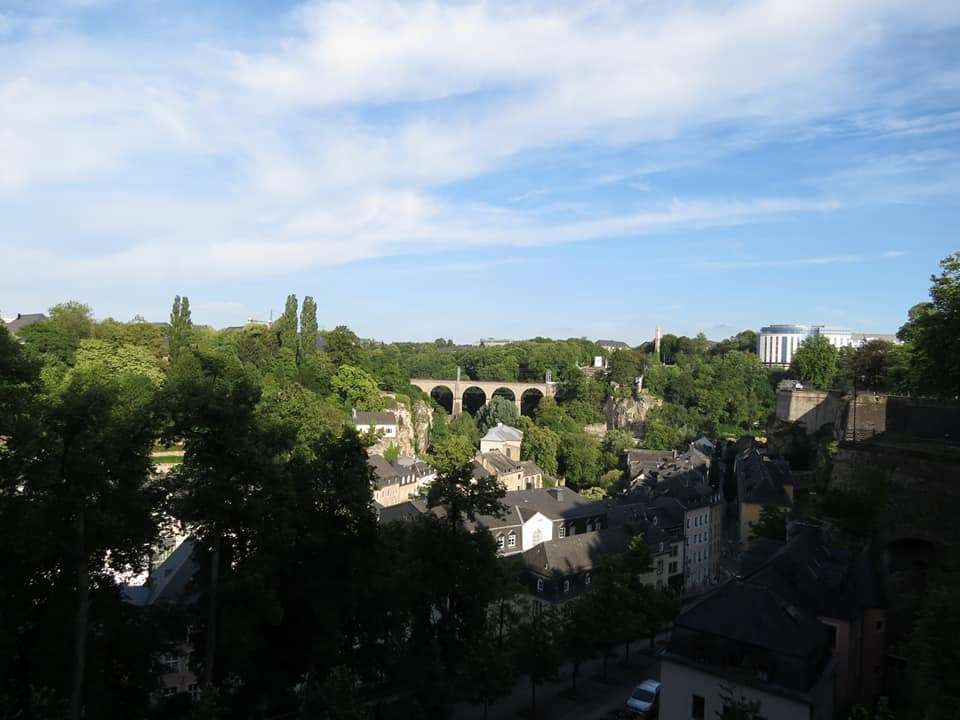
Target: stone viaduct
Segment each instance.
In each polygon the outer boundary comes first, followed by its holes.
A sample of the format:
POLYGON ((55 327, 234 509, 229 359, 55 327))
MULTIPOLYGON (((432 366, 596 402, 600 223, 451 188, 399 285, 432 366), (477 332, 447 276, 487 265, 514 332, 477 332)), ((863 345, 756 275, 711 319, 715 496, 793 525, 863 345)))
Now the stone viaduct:
POLYGON ((523 397, 535 392, 542 397, 551 397, 555 395, 557 383, 551 381, 549 373, 545 382, 515 382, 493 381, 476 381, 468 379, 461 379, 459 367, 456 379, 444 379, 414 378, 410 380, 410 384, 416 386, 429 395, 436 389, 442 388, 451 392, 453 400, 452 405, 452 415, 457 416, 462 413, 464 405, 464 397, 467 392, 473 390, 481 390, 484 396, 484 405, 496 394, 510 395, 517 408, 519 414, 521 410, 523 397))

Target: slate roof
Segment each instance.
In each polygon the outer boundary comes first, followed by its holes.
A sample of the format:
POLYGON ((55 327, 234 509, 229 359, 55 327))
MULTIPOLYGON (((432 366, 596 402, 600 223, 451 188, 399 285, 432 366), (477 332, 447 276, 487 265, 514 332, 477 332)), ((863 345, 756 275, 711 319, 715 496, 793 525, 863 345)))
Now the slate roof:
POLYGON ((189 536, 156 568, 151 572, 145 584, 140 586, 123 586, 121 592, 124 600, 134 605, 142 607, 169 602, 177 602, 186 598, 189 584, 198 567, 194 558, 195 540, 189 536))
POLYGON ((833 548, 828 544, 820 528, 808 527, 782 546, 764 563, 744 578, 748 582, 769 588, 783 598, 817 616, 848 620, 855 619, 864 607, 883 607, 883 599, 880 584, 866 551, 855 557, 844 551, 833 548))
POLYGON ((629 349, 630 346, 625 342, 621 341, 611 340, 597 340, 595 344, 601 347, 606 348, 613 347, 620 349, 629 349))
POLYGON ((523 553, 523 562, 530 571, 546 577, 556 573, 563 575, 573 575, 592 569, 602 556, 625 552, 629 547, 632 536, 628 529, 620 527, 564 537, 541 543, 523 553))
POLYGON ((20 330, 30 325, 40 322, 45 322, 48 318, 44 313, 22 314, 18 313, 16 317, 5 325, 11 334, 15 334, 20 330))
POLYGON ((738 484, 741 502, 767 506, 790 507, 792 503, 784 485, 792 483, 789 468, 784 461, 776 460, 760 454, 756 448, 747 449, 740 457, 738 484))
POLYGON ((517 442, 522 441, 523 436, 523 432, 517 429, 497 422, 497 425, 489 429, 482 439, 482 441, 495 442, 517 442))
POLYGON ((411 500, 405 502, 379 509, 378 513, 378 517, 381 523, 386 524, 393 522, 401 522, 413 520, 430 511, 423 500, 411 500))
MULTIPOLYGON (((773 651, 785 655, 803 658, 818 654, 828 642, 828 630, 815 616, 792 604, 769 588, 744 581, 733 580, 705 595, 684 610, 675 621, 675 626, 733 640, 748 645, 773 651)), ((672 638, 669 650, 686 654, 672 638)))
POLYGON ((540 475, 544 475, 543 471, 535 462, 528 460, 519 462, 525 476, 540 475))
POLYGON ((513 460, 507 457, 498 450, 495 450, 480 454, 484 466, 491 466, 498 474, 516 472, 521 469, 519 462, 513 460))
POLYGON ((396 425, 397 421, 396 416, 393 412, 387 411, 367 412, 369 411, 354 411, 353 418, 356 425, 367 427, 371 425, 396 425))
POLYGON ((478 516, 472 527, 481 527, 494 528, 521 524, 538 512, 551 520, 572 520, 580 518, 597 516, 605 514, 606 508, 602 501, 591 501, 567 488, 539 488, 506 492, 501 502, 505 512, 504 517, 500 518, 492 516, 478 516))

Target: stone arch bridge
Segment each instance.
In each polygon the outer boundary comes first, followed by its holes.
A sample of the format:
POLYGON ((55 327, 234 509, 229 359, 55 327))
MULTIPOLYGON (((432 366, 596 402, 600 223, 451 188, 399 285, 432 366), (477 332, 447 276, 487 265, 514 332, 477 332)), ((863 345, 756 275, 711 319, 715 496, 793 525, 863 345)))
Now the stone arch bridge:
POLYGON ((478 381, 467 379, 461 379, 458 368, 458 378, 451 379, 413 378, 409 382, 431 396, 436 389, 447 389, 452 395, 452 415, 457 416, 462 413, 464 405, 464 396, 470 391, 480 390, 484 396, 483 406, 496 394, 506 396, 514 402, 519 413, 521 411, 523 398, 535 393, 542 397, 554 397, 557 383, 551 382, 548 376, 547 382, 524 382, 478 381))

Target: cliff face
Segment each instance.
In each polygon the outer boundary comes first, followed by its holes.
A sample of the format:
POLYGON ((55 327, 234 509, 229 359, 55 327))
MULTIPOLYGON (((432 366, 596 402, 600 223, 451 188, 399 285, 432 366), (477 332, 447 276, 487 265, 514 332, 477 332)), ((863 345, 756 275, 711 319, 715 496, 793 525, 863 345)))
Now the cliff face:
POLYGON ((640 392, 636 399, 608 399, 604 407, 607 424, 607 430, 624 430, 638 434, 643 434, 643 425, 647 415, 652 408, 662 405, 662 400, 644 392, 640 392))
POLYGON ((375 445, 370 448, 371 453, 382 454, 392 445, 396 445, 399 449, 401 455, 412 456, 420 456, 426 451, 429 440, 429 433, 432 426, 433 416, 430 406, 424 400, 417 400, 412 403, 412 407, 401 401, 391 411, 396 414, 398 423, 398 433, 397 438, 381 438, 375 445))

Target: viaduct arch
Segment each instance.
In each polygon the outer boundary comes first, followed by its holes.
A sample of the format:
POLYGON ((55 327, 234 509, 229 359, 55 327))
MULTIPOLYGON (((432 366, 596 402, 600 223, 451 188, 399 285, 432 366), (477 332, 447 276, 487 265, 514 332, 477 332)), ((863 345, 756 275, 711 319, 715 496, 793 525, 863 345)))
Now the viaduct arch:
POLYGON ((506 390, 510 393, 519 413, 521 412, 524 396, 532 392, 538 393, 543 397, 554 397, 557 384, 549 380, 549 374, 546 382, 533 382, 476 381, 468 379, 461 379, 458 367, 457 379, 412 378, 409 382, 430 396, 436 388, 445 388, 450 390, 453 396, 452 409, 452 415, 456 416, 462 413, 464 406, 464 396, 467 391, 478 389, 482 391, 485 396, 485 403, 490 401, 495 394, 505 395, 502 391, 506 390))

